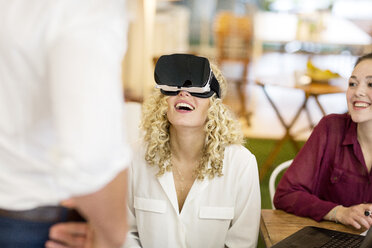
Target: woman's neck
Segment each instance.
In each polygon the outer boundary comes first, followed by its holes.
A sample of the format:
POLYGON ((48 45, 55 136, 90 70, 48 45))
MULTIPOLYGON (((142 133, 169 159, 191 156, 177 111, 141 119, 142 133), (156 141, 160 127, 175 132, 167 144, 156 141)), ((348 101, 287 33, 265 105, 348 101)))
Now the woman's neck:
POLYGON ((178 160, 188 160, 195 161, 195 160, 199 161, 202 155, 204 145, 205 137, 205 132, 203 129, 185 128, 177 128, 170 126, 170 142, 172 157, 178 160))
POLYGON ((170 139, 171 159, 173 175, 176 190, 177 194, 177 198, 179 207, 179 211, 181 212, 183 205, 196 177, 195 170, 199 164, 202 157, 205 137, 205 131, 201 128, 192 128, 176 127, 170 126, 170 139))
POLYGON ((372 120, 371 122, 359 123, 358 122, 357 131, 357 135, 359 143, 362 143, 372 145, 372 120))
POLYGON ((367 122, 363 123, 358 123, 357 131, 357 135, 358 141, 361 147, 363 155, 368 172, 370 172, 372 167, 372 155, 370 152, 372 149, 372 122, 367 122))

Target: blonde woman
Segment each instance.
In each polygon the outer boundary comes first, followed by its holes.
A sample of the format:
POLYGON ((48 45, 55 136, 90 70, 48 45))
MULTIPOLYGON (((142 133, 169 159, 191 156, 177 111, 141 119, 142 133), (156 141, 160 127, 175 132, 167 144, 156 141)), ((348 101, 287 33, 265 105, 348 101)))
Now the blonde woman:
POLYGON ((172 247, 212 248, 225 247, 257 247, 260 214, 260 194, 257 165, 254 155, 241 145, 243 139, 239 125, 222 101, 226 91, 226 82, 221 73, 215 66, 210 67, 209 61, 205 58, 184 54, 174 54, 160 57, 155 68, 155 78, 158 89, 144 103, 142 125, 144 132, 144 140, 137 151, 130 169, 128 206, 129 232, 124 247, 172 247))
POLYGON ((155 79, 160 90, 154 93, 143 106, 143 119, 144 143, 133 162, 129 188, 129 233, 125 247, 256 247, 259 226, 260 208, 260 192, 256 159, 242 144, 242 134, 238 123, 232 116, 230 112, 222 102, 226 92, 226 82, 219 70, 213 65, 211 69, 206 58, 182 54, 161 56, 156 66, 155 79))

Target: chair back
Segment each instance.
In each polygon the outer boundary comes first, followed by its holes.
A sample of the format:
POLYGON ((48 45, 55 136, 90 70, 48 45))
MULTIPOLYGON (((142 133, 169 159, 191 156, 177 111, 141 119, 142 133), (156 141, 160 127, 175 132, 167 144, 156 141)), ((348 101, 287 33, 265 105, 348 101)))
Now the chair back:
POLYGON ((240 107, 239 116, 246 118, 248 127, 250 124, 250 118, 251 114, 246 107, 246 101, 247 97, 246 86, 248 83, 248 67, 252 56, 253 30, 253 20, 252 15, 248 15, 240 16, 228 11, 222 11, 217 14, 214 23, 214 31, 216 50, 216 63, 223 73, 228 82, 233 82, 235 85, 238 98, 237 98, 240 102, 240 107))
POLYGON ((275 168, 271 174, 269 180, 269 190, 272 207, 272 209, 275 209, 275 207, 273 203, 273 198, 275 193, 276 185, 276 181, 277 177, 280 173, 281 172, 289 167, 293 161, 293 159, 291 160, 289 160, 282 163, 275 168))
POLYGON ((219 65, 224 61, 239 61, 245 63, 247 66, 251 57, 252 48, 253 32, 253 23, 252 17, 248 16, 239 16, 231 12, 223 11, 218 13, 215 19, 214 27, 215 39, 217 51, 217 62, 219 65))

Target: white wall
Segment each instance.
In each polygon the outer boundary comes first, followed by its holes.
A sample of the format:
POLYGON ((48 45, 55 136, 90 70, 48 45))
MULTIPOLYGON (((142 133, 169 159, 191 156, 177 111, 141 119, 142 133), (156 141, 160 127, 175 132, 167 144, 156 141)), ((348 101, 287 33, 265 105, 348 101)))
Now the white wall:
POLYGON ((178 52, 187 52, 189 49, 189 21, 190 15, 189 11, 186 7, 169 4, 165 5, 160 5, 156 10, 157 2, 154 0, 140 0, 137 4, 133 11, 134 16, 129 28, 128 47, 125 59, 123 63, 123 75, 124 87, 135 96, 146 96, 150 90, 154 87, 153 72, 154 68, 153 61, 154 56, 178 52))

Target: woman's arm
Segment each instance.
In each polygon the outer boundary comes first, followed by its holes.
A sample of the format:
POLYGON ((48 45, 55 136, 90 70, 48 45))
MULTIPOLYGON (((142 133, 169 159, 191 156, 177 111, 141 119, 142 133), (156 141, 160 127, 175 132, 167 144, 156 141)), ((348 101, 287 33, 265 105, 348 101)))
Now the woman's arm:
POLYGON ((334 208, 323 217, 325 218, 323 219, 332 221, 339 222, 345 225, 349 225, 352 226, 357 229, 363 228, 368 229, 372 226, 372 219, 371 215, 366 216, 365 214, 365 210, 372 211, 372 204, 358 204, 360 205, 356 205, 349 207, 344 207, 340 205, 339 205, 334 208))
POLYGON ((276 208, 292 213, 296 215, 310 217, 318 221, 322 220, 325 215, 338 204, 328 201, 322 200, 315 194, 315 190, 319 185, 324 168, 321 167, 325 152, 327 151, 328 135, 329 130, 325 119, 322 119, 312 132, 311 136, 297 155, 291 165, 287 170, 278 185, 274 198, 274 204, 276 208))
POLYGON ((257 163, 255 157, 247 150, 237 163, 243 163, 244 170, 236 172, 240 174, 239 175, 236 182, 237 186, 237 192, 233 192, 237 195, 234 216, 230 227, 226 236, 225 247, 249 247, 253 248, 257 246, 257 242, 259 229, 261 203, 259 181, 257 163))

